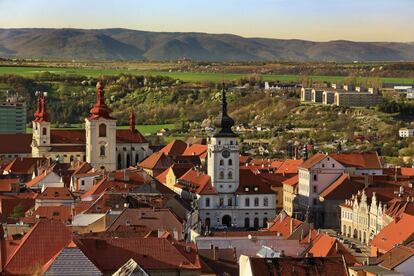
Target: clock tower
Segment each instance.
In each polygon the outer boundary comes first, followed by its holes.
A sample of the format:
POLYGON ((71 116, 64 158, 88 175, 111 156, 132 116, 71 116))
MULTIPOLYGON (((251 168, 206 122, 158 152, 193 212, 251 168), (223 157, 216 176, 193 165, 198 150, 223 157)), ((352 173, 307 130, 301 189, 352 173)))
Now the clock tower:
POLYGON ((239 149, 237 143, 237 135, 232 130, 232 126, 234 126, 234 121, 227 113, 227 109, 226 92, 224 87, 221 92, 221 99, 222 103, 220 112, 214 123, 216 130, 215 134, 209 139, 208 150, 208 165, 207 172, 211 179, 212 185, 219 194, 226 193, 235 193, 239 184, 239 149))

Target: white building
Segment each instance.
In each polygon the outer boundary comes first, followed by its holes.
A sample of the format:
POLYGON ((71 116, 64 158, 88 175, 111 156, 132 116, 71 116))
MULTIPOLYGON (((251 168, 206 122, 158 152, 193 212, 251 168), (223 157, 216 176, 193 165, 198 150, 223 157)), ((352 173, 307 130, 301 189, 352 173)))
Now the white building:
POLYGON ((207 173, 211 180, 211 189, 204 189, 199 195, 199 212, 201 223, 208 227, 217 227, 223 225, 229 227, 253 227, 257 228, 267 226, 267 221, 273 219, 276 214, 275 195, 268 185, 260 175, 256 175, 249 169, 239 169, 239 147, 237 143, 237 136, 232 130, 234 123, 233 119, 228 116, 227 109, 226 95, 224 89, 222 92, 222 108, 220 113, 214 124, 215 124, 217 131, 209 140, 208 149, 207 173))
POLYGON ((414 135, 414 129, 410 128, 402 128, 400 129, 399 130, 399 137, 405 138, 406 137, 413 137, 414 135))

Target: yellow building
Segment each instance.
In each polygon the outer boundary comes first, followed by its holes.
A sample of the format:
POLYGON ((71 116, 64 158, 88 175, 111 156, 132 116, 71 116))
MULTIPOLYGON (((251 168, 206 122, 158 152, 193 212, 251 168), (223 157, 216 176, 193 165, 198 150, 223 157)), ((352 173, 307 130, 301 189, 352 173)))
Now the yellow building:
POLYGON ((298 191, 298 177, 297 175, 290 178, 283 182, 283 209, 289 216, 293 216, 294 214, 294 200, 297 195, 298 191))

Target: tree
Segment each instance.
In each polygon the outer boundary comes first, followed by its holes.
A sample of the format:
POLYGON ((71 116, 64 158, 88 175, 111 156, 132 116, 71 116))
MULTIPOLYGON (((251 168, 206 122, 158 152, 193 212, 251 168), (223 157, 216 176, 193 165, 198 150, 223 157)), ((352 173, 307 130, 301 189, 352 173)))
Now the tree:
POLYGON ((19 204, 14 207, 13 209, 13 213, 11 215, 12 218, 17 219, 18 219, 24 216, 24 208, 25 210, 24 206, 19 203, 19 204))

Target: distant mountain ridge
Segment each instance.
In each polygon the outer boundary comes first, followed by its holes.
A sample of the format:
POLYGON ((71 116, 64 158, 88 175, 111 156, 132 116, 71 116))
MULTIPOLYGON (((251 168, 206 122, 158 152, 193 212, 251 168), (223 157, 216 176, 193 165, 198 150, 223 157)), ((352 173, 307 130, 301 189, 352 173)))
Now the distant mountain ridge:
POLYGON ((173 60, 186 58, 201 61, 270 61, 275 60, 298 61, 336 61, 340 62, 359 61, 414 61, 414 42, 409 43, 387 42, 357 42, 340 40, 325 42, 317 42, 293 39, 247 38, 230 34, 214 34, 186 32, 154 32, 124 29, 45 29, 0 29, 0 57, 90 60, 152 60, 156 61, 173 60))

